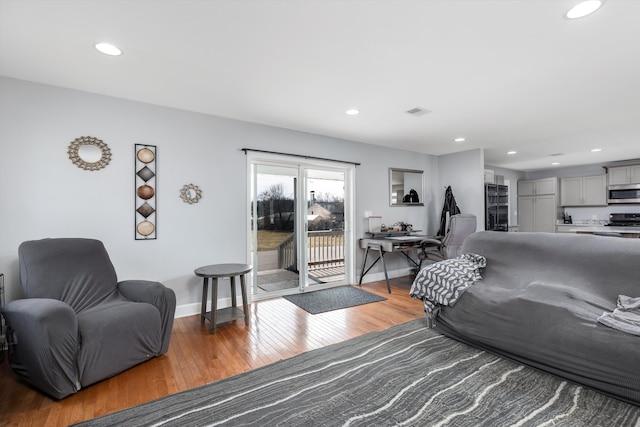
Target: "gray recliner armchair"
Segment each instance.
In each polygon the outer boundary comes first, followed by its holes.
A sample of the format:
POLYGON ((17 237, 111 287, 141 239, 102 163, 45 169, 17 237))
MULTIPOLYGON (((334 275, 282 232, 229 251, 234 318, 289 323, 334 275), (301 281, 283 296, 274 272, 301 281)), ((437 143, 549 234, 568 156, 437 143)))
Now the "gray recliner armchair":
POLYGON ((17 375, 36 388, 57 399, 61 399, 89 385, 115 375, 135 365, 168 351, 176 305, 175 292, 160 283, 140 280, 117 281, 116 273, 102 242, 97 240, 73 238, 61 238, 23 242, 19 248, 20 281, 26 298, 9 302, 3 310, 8 325, 9 361, 17 375))
POLYGON ((471 214, 457 214, 450 217, 446 233, 442 240, 432 239, 424 239, 421 243, 421 249, 417 255, 420 260, 419 267, 420 268, 424 260, 440 261, 457 257, 461 254, 462 245, 466 237, 476 232, 477 224, 476 216, 471 214))

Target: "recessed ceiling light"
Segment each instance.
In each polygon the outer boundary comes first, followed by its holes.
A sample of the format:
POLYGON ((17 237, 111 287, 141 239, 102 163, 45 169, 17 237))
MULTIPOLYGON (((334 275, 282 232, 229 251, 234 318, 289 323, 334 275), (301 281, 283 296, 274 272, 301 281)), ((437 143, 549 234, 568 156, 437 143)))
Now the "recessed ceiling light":
POLYGON ((509 151, 508 150, 507 155, 514 155, 518 152, 514 151, 509 151))
POLYGON ((554 162, 550 164, 553 166, 556 166, 561 164, 558 162, 554 162))
POLYGON ((603 0, 587 0, 579 3, 572 7, 564 16, 568 19, 576 19, 584 17, 594 12, 601 7, 603 0))
POLYGON ((467 140, 463 137, 458 137, 460 138, 456 138, 455 137, 454 142, 464 142, 467 140))
POLYGON ((113 45, 108 43, 95 43, 95 48, 102 53, 113 56, 117 56, 122 54, 122 51, 120 49, 113 45))
POLYGON ((592 152, 600 152, 603 150, 600 148, 595 148, 590 151, 592 152))
POLYGON ((357 109, 350 109, 344 112, 348 115, 357 115, 361 112, 357 109))

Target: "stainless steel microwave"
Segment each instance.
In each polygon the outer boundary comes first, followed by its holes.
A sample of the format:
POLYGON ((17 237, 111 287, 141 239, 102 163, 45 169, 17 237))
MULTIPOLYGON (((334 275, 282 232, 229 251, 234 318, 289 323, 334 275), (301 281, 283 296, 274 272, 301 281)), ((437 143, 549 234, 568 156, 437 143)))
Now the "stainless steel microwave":
POLYGON ((640 184, 624 184, 622 185, 610 185, 608 188, 608 203, 611 204, 617 203, 626 204, 640 204, 640 184))

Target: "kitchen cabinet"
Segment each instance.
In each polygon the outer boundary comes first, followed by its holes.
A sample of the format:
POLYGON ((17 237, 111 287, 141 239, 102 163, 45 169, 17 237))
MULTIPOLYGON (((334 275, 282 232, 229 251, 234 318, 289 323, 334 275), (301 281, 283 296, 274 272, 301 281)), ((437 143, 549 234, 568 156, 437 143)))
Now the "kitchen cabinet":
POLYGON ((634 184, 640 184, 640 164, 636 165, 630 165, 626 166, 612 167, 608 168, 608 180, 609 185, 634 184))
POLYGON ((544 179, 525 181, 518 181, 518 196, 531 196, 547 194, 556 194, 558 186, 558 179, 554 177, 544 179))
POLYGON ((572 224, 561 224, 556 226, 557 228, 556 232, 559 233, 575 233, 574 231, 570 231, 577 228, 579 226, 572 224))
POLYGON ((607 194, 606 190, 607 182, 607 175, 590 176, 565 178, 560 179, 560 206, 607 206, 607 194))
POLYGON ((559 216, 558 181, 556 177, 526 181, 518 181, 518 218, 519 230, 523 232, 556 232, 556 221, 559 216))
POLYGON ((487 183, 494 183, 495 181, 495 174, 493 170, 489 170, 485 169, 484 172, 484 182, 487 183))
POLYGON ((523 196, 518 198, 518 207, 519 231, 526 232, 546 232, 555 233, 558 214, 557 197, 554 193, 549 195, 531 196, 523 196))

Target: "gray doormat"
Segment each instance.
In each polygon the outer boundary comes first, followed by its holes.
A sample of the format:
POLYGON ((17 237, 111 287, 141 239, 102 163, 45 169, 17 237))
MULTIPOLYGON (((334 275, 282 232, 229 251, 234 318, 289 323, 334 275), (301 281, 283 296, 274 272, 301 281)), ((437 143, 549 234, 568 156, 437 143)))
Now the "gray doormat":
POLYGON ((312 314, 316 314, 340 309, 375 302, 386 300, 386 298, 373 294, 351 286, 343 286, 339 287, 316 291, 299 294, 283 296, 284 298, 308 312, 312 314))

